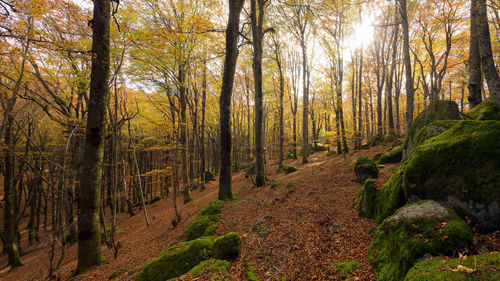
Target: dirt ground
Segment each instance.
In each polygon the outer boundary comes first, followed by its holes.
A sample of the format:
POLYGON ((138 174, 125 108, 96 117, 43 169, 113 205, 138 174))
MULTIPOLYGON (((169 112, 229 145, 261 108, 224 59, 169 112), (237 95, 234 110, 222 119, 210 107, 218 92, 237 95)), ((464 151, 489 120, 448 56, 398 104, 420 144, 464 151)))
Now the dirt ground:
MULTIPOLYGON (((256 267, 256 274, 265 280, 375 280, 377 276, 365 257, 375 224, 372 220, 359 218, 351 205, 361 184, 356 182, 353 168, 355 160, 362 155, 373 156, 377 153, 386 151, 389 147, 381 146, 358 152, 347 154, 345 160, 342 155, 326 156, 326 152, 318 152, 311 155, 307 164, 301 164, 299 160, 289 160, 284 164, 297 166, 299 170, 288 175, 276 173, 277 165, 273 164, 267 167, 268 185, 254 189, 249 178, 245 178, 243 172, 233 173, 233 190, 237 199, 225 205, 217 232, 218 236, 234 230, 243 236, 242 254, 233 264, 230 270, 230 280, 248 280, 245 273, 248 263, 256 267), (351 272, 349 277, 340 274, 333 263, 355 260, 359 263, 359 268, 351 272), (280 183, 277 187, 271 188, 272 183, 280 183)), ((170 224, 174 215, 171 197, 146 206, 151 224, 148 228, 145 223, 143 213, 137 210, 133 218, 123 213, 118 216, 117 225, 124 230, 116 235, 122 246, 117 259, 113 259, 113 252, 104 245, 102 249, 106 260, 102 265, 94 267, 74 280, 107 280, 112 273, 119 272, 113 280, 131 280, 148 261, 172 244, 182 241, 188 224, 205 204, 217 197, 217 182, 211 182, 205 191, 194 190, 192 194, 194 200, 186 205, 179 204, 183 222, 175 228, 170 224)), ((48 275, 49 251, 47 246, 42 245, 22 258, 23 266, 10 271, 7 265, 6 255, 0 256, 0 280, 46 280, 48 275)), ((59 280, 67 280, 77 263, 76 244, 68 247, 58 276, 59 280)), ((385 165, 377 184, 381 186, 387 179, 392 165, 385 165)), ((59 255, 59 250, 56 254, 56 261, 59 255)))

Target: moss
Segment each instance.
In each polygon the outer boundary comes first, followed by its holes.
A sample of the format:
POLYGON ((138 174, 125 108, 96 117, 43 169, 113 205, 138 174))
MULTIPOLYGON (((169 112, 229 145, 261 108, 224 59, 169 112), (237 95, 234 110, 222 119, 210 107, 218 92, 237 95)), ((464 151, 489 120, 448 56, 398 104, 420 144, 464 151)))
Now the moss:
POLYGON ((285 187, 285 189, 290 189, 296 186, 294 185, 297 184, 293 182, 289 182, 285 187))
POLYGON ((256 273, 257 267, 251 264, 249 259, 247 258, 245 259, 246 271, 245 269, 246 277, 251 281, 260 281, 261 279, 256 273))
POLYGON ((374 217, 377 224, 379 224, 387 217, 393 214, 394 211, 405 204, 404 194, 402 188, 402 181, 403 179, 402 174, 404 166, 395 170, 389 179, 376 194, 375 198, 374 211, 374 217))
POLYGON ((432 101, 415 119, 412 123, 405 137, 403 144, 403 161, 407 159, 411 151, 414 146, 413 142, 416 135, 423 127, 435 121, 442 120, 459 120, 460 118, 458 106, 455 102, 447 100, 440 100, 436 101, 432 101))
POLYGON ((272 184, 271 187, 273 189, 283 184, 281 183, 283 182, 276 182, 272 184))
POLYGON ((475 107, 471 109, 467 115, 472 118, 478 120, 495 120, 500 121, 500 105, 494 102, 487 100, 488 101, 484 101, 475 107))
POLYGON ((377 146, 383 143, 384 139, 384 136, 381 134, 377 134, 373 136, 372 136, 367 143, 368 148, 369 147, 372 147, 377 146))
POLYGON ((358 208, 358 215, 362 217, 371 218, 375 217, 374 216, 373 212, 374 210, 374 204, 376 188, 375 185, 375 181, 371 179, 367 179, 363 187, 363 190, 358 208))
POLYGON ((420 262, 413 266, 407 274, 404 280, 407 281, 421 281, 419 280, 434 281, 448 280, 451 281, 469 281, 476 280, 489 281, 500 280, 500 252, 493 252, 474 256, 470 256, 464 261, 460 263, 459 259, 446 259, 444 263, 441 258, 430 259, 420 262), (450 269, 455 269, 459 264, 475 270, 473 273, 454 272, 450 269))
POLYGON ((413 149, 419 146, 424 142, 429 139, 438 135, 448 130, 454 125, 458 122, 461 122, 458 120, 439 120, 441 121, 436 121, 429 124, 425 126, 421 129, 419 131, 415 136, 413 140, 413 149))
POLYGON ((500 228, 500 141, 500 121, 482 121, 468 120, 457 122, 449 129, 435 137, 426 140, 413 150, 411 158, 406 161, 403 177, 403 188, 405 199, 412 201, 421 198, 432 199, 443 203, 454 210, 461 216, 466 216, 479 224, 484 231, 500 228))
POLYGON ((334 150, 330 150, 327 154, 328 157, 336 155, 336 152, 334 150))
POLYGON ((186 231, 186 236, 185 241, 189 241, 203 236, 208 236, 214 234, 218 227, 212 224, 220 219, 220 214, 226 202, 221 200, 213 200, 203 207, 200 211, 195 218, 189 225, 186 231))
POLYGON ((211 237, 204 237, 194 240, 174 245, 175 248, 170 247, 170 251, 163 252, 157 257, 150 261, 144 268, 135 278, 136 281, 143 281, 166 280, 180 276, 186 273, 202 261, 209 259, 212 255, 212 247, 214 243, 211 237))
POLYGON ((288 153, 286 157, 288 159, 295 159, 295 157, 294 153, 288 153))
POLYGON ((281 168, 282 172, 283 171, 287 174, 295 172, 299 169, 298 168, 292 165, 286 166, 288 165, 286 165, 281 168))
POLYGON ((340 273, 340 277, 343 279, 349 278, 351 277, 350 273, 360 268, 360 265, 358 261, 354 260, 349 260, 351 261, 347 261, 338 263, 334 263, 333 266, 335 266, 340 273))
POLYGON ((125 268, 121 268, 115 271, 109 275, 108 280, 112 280, 113 279, 122 273, 128 270, 130 268, 126 267, 123 267, 125 268))
POLYGON ((391 163, 397 163, 401 161, 402 157, 403 150, 403 146, 401 145, 399 146, 397 146, 391 149, 386 153, 381 156, 379 162, 380 164, 391 163))
POLYGON ((380 158, 385 154, 381 152, 382 153, 378 153, 373 157, 373 161, 377 162, 381 159, 380 158))
POLYGON ((358 178, 359 181, 362 182, 369 178, 377 178, 379 173, 379 170, 375 162, 369 158, 364 156, 359 158, 358 158, 355 164, 354 169, 355 173, 358 178))
MULTIPOLYGON (((472 244, 473 236, 469 226, 455 214, 450 209, 447 216, 443 217, 432 215, 393 219, 394 216, 385 220, 379 227, 368 249, 368 259, 380 273, 378 280, 402 280, 409 269, 413 266, 415 262, 426 254, 437 255, 441 254, 448 255, 453 255, 455 251, 467 249, 472 244)), ((395 212, 396 215, 404 209, 415 205, 422 204, 422 202, 408 205, 395 212)))
POLYGON ((216 259, 232 260, 236 259, 240 254, 241 252, 241 238, 239 234, 234 232, 230 232, 223 236, 218 237, 215 241, 213 247, 213 254, 216 259))
POLYGON ((188 273, 190 275, 194 276, 206 274, 210 272, 211 273, 215 275, 219 275, 217 277, 221 276, 225 278, 229 276, 228 271, 231 266, 231 263, 225 260, 213 259, 213 258, 208 260, 200 262, 200 263, 191 269, 188 273))

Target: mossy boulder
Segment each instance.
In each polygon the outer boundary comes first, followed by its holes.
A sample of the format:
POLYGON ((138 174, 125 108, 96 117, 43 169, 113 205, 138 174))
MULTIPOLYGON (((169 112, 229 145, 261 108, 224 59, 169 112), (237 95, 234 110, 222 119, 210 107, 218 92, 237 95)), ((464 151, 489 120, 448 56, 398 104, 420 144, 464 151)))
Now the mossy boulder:
POLYGON ((149 262, 140 273, 136 276, 134 280, 139 281, 145 281, 166 280, 180 276, 186 273, 202 261, 210 259, 212 256, 213 238, 207 237, 203 237, 187 242, 182 242, 171 247, 149 262))
POLYGON ((380 164, 393 163, 397 163, 401 161, 402 157, 403 150, 403 146, 401 145, 399 146, 397 146, 391 149, 380 157, 379 162, 380 164))
POLYGON ((241 239, 239 234, 234 232, 230 232, 225 235, 220 237, 215 240, 213 247, 213 256, 218 259, 231 260, 237 259, 241 252, 241 239))
POLYGON ((383 152, 379 152, 381 153, 377 153, 373 158, 373 161, 378 162, 380 159, 384 154, 383 152))
POLYGON ((435 256, 441 254, 452 255, 457 251, 468 249, 473 241, 473 235, 470 227, 453 212, 434 201, 428 200, 407 205, 397 210, 394 215, 386 219, 379 227, 368 249, 368 259, 380 273, 377 281, 385 280, 392 281, 403 280, 409 269, 420 259, 426 255, 435 256))
POLYGON ((474 281, 472 280, 491 281, 500 280, 500 252, 492 252, 474 256, 470 256, 465 260, 460 261, 459 258, 443 260, 439 258, 433 259, 428 259, 415 264, 406 275, 404 281, 419 281, 423 280, 430 281, 440 281, 444 280, 455 281, 474 281), (463 271, 457 270, 458 264, 474 270, 473 272, 469 273, 463 271))
POLYGON ((375 180, 372 179, 368 179, 362 188, 361 197, 358 208, 358 215, 362 217, 371 218, 375 217, 374 216, 373 212, 374 210, 374 204, 376 188, 375 184, 375 180))
POLYGON ((366 145, 368 147, 372 147, 380 145, 384 142, 385 137, 381 134, 377 134, 373 136, 368 140, 368 141, 366 145))
POLYGON ((412 123, 405 137, 403 144, 403 153, 402 160, 405 161, 409 156, 414 146, 414 138, 419 131, 425 126, 435 121, 442 120, 459 120, 460 118, 458 106, 455 102, 447 100, 438 100, 436 101, 432 101, 415 119, 412 123))
POLYGON ((405 166, 402 185, 406 202, 415 202, 422 199, 432 199, 440 202, 452 209, 462 217, 466 216, 476 223, 480 225, 481 229, 486 231, 500 229, 500 121, 485 121, 466 120, 456 122, 451 128, 435 137, 426 140, 412 151, 412 157, 405 162, 405 166))
POLYGON ((195 218, 189 225, 186 231, 186 236, 185 241, 189 241, 204 236, 208 236, 214 234, 218 227, 212 223, 220 219, 220 214, 226 202, 221 200, 213 200, 203 207, 200 211, 195 218))
MULTIPOLYGON (((136 276, 134 280, 139 281, 155 281, 166 280, 178 277, 191 271, 195 266, 199 265, 204 268, 206 264, 199 264, 210 259, 231 260, 237 258, 241 251, 241 237, 236 233, 232 232, 214 239, 214 237, 204 237, 189 241, 176 244, 170 247, 148 263, 140 273, 136 276)), ((217 262, 218 266, 222 263, 217 262)))
POLYGON ((287 174, 292 173, 297 171, 299 169, 295 166, 291 165, 284 165, 283 167, 278 170, 278 172, 283 172, 287 174))
POLYGON ((405 204, 405 200, 403 191, 402 186, 403 180, 404 164, 402 166, 396 169, 391 175, 388 181, 383 185, 381 189, 376 192, 375 200, 374 205, 374 210, 373 210, 375 221, 378 224, 382 223, 384 219, 393 214, 395 210, 396 210, 405 204))
POLYGON ((379 170, 375 162, 371 159, 363 156, 364 157, 359 157, 356 162, 354 168, 355 173, 357 177, 360 182, 364 182, 369 178, 378 178, 379 172, 379 170))
POLYGON ((481 103, 475 107, 471 109, 467 115, 472 118, 476 120, 495 120, 500 121, 500 105, 494 102, 487 100, 481 103))
MULTIPOLYGON (((210 280, 224 280, 228 278, 228 271, 231 266, 231 263, 225 260, 221 260, 212 258, 208 260, 200 262, 197 266, 193 267, 187 274, 183 276, 187 280, 192 280, 198 278, 205 278, 201 280, 206 280, 210 277, 210 280)), ((180 280, 184 280, 181 277, 180 280)))

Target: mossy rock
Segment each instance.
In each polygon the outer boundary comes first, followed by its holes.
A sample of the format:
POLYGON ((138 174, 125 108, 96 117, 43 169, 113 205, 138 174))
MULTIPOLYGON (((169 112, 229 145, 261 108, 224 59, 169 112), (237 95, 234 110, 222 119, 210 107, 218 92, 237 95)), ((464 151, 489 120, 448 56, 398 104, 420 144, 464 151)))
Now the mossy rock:
POLYGON ((192 278, 210 278, 214 280, 222 280, 227 279, 228 275, 228 271, 231 266, 231 263, 225 260, 221 260, 213 258, 208 260, 201 262, 190 270, 187 275, 192 278))
POLYGON ((403 146, 401 145, 399 146, 397 146, 391 149, 380 157, 379 163, 381 164, 390 163, 397 163, 401 161, 402 157, 403 150, 403 146))
POLYGON ((209 237, 203 237, 187 242, 182 242, 171 247, 149 262, 140 273, 136 276, 134 280, 139 281, 157 281, 178 277, 186 273, 202 261, 210 259, 212 256, 213 238, 209 237))
MULTIPOLYGON (((457 123, 461 120, 439 120, 441 121, 436 121, 429 124, 425 126, 421 129, 419 131, 416 135, 413 140, 413 150, 419 146, 429 139, 439 135, 448 130, 457 123)), ((407 160, 402 158, 403 161, 407 160)), ((412 154, 410 152, 408 155, 412 154)), ((403 152, 404 154, 404 147, 403 152)))
POLYGON ((494 102, 487 100, 486 100, 470 110, 467 114, 470 117, 476 120, 495 120, 500 121, 500 105, 494 102))
POLYGON ((403 177, 404 165, 394 171, 391 175, 389 179, 376 194, 375 198, 374 209, 374 214, 375 222, 378 224, 382 223, 384 219, 393 214, 395 210, 404 205, 406 201, 405 200, 403 191, 402 187, 403 177))
POLYGON ((290 165, 284 165, 280 170, 286 173, 287 174, 292 173, 298 171, 298 168, 296 166, 290 165))
POLYGON ((241 238, 239 234, 234 232, 230 232, 223 236, 218 237, 215 241, 213 247, 213 256, 218 259, 231 260, 237 259, 241 252, 241 238))
POLYGON ((204 178, 205 182, 207 182, 214 181, 215 179, 215 177, 213 173, 207 170, 207 171, 204 172, 204 178))
POLYGON ((475 280, 488 281, 493 281, 500 280, 500 252, 492 252, 474 256, 469 256, 467 259, 460 262, 458 258, 452 259, 446 259, 444 263, 442 259, 438 258, 424 260, 414 265, 407 274, 404 281, 419 281, 423 280, 430 281, 440 281, 444 280, 455 281, 471 281, 475 280), (476 269, 471 273, 453 271, 459 264, 470 269, 476 269))
POLYGON ((378 162, 380 159, 384 154, 383 152, 379 152, 381 153, 377 153, 373 158, 373 161, 378 162))
POLYGON ((363 157, 358 158, 355 164, 354 170, 357 177, 360 182, 365 182, 367 178, 368 179, 370 178, 375 179, 373 178, 378 178, 379 172, 379 170, 375 162, 371 159, 363 156, 363 157))
POLYGON ((176 244, 170 247, 148 263, 140 273, 136 276, 134 280, 139 281, 155 281, 166 280, 178 277, 189 272, 196 266, 203 262, 211 259, 232 260, 238 257, 241 252, 241 239, 237 233, 231 232, 215 239, 214 237, 203 237, 193 240, 176 244))
POLYGON ((403 153, 402 160, 405 161, 409 156, 414 146, 414 138, 421 128, 435 121, 442 120, 459 120, 460 118, 458 106, 455 102, 447 100, 439 100, 435 101, 432 101, 415 119, 412 123, 405 137, 403 145, 403 153))
POLYGON ((383 144, 386 145, 389 143, 393 142, 400 138, 401 136, 395 133, 391 133, 391 134, 384 135, 384 137, 383 144))
POLYGON ((420 259, 426 255, 436 256, 441 254, 452 255, 457 251, 465 250, 469 248, 473 241, 473 235, 469 226, 452 211, 431 200, 426 200, 416 203, 407 205, 397 210, 394 215, 386 219, 379 227, 368 249, 368 259, 380 273, 377 281, 385 280, 392 281, 403 280, 409 269, 420 259))
POLYGON ((218 227, 212 223, 220 219, 220 214, 226 202, 221 200, 213 200, 203 207, 199 212, 193 221, 192 220, 186 231, 186 236, 185 241, 189 241, 204 236, 208 236, 214 234, 218 227))
POLYGON ((372 147, 380 145, 384 142, 384 136, 381 134, 377 134, 373 136, 368 140, 367 144, 367 147, 372 147))
POLYGON ((466 216, 479 225, 482 231, 499 230, 500 228, 500 121, 485 121, 466 120, 456 122, 451 128, 435 137, 426 140, 412 151, 412 157, 405 162, 405 166, 402 185, 406 202, 413 202, 423 199, 432 199, 440 202, 452 209, 462 217, 466 216))
POLYGON ((375 180, 371 179, 367 179, 362 189, 361 199, 360 200, 358 208, 358 215, 362 217, 371 218, 375 217, 374 216, 373 211, 374 213, 374 205, 376 188, 375 184, 375 180))

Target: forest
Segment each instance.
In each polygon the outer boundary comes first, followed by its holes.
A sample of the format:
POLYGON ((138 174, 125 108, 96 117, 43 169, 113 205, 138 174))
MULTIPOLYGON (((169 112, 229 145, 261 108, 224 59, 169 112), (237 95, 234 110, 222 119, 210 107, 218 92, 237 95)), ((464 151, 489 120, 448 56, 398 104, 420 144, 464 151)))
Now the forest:
POLYGON ((0 280, 357 280, 500 280, 500 3, 495 0, 338 0, 0 0, 0 200, 0 280))

